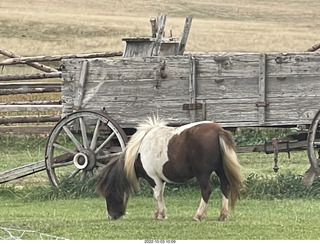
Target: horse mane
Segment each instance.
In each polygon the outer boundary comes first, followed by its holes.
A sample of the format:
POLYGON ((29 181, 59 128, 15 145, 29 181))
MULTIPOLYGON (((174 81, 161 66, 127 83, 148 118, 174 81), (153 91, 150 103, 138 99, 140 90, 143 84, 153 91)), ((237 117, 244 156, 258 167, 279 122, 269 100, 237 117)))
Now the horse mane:
POLYGON ((139 190, 139 182, 137 177, 135 173, 134 164, 137 157, 140 146, 141 143, 143 139, 147 134, 151 130, 156 127, 162 127, 167 125, 167 122, 166 122, 158 117, 152 116, 154 117, 149 117, 143 122, 139 124, 138 123, 137 131, 133 134, 128 143, 126 147, 124 169, 126 173, 127 179, 135 192, 139 190))
POLYGON ((131 192, 132 194, 132 190, 129 183, 126 178, 126 176, 123 170, 124 162, 124 153, 122 153, 122 154, 112 159, 101 171, 99 175, 99 179, 97 183, 97 187, 96 188, 98 193, 99 193, 106 198, 108 197, 110 193, 112 193, 119 197, 123 196, 123 192, 126 192, 129 196, 131 192))

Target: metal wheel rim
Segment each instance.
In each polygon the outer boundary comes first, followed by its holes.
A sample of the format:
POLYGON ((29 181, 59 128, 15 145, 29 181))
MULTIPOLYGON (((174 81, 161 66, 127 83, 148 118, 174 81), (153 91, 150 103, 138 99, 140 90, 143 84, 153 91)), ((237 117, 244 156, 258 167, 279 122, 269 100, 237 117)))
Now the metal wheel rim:
POLYGON ((314 168, 319 176, 320 174, 320 169, 317 157, 316 158, 315 146, 320 144, 319 142, 316 142, 316 136, 317 130, 319 126, 320 116, 320 110, 319 110, 313 119, 311 124, 310 124, 307 141, 307 150, 309 162, 314 168))

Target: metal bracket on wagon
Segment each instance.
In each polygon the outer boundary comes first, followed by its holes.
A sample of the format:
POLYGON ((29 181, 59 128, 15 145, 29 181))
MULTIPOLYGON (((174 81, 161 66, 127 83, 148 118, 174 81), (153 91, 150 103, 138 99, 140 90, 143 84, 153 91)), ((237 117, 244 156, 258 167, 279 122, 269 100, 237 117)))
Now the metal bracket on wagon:
POLYGON ((184 110, 195 110, 202 109, 202 103, 193 103, 189 104, 183 104, 182 110, 183 109, 184 110))

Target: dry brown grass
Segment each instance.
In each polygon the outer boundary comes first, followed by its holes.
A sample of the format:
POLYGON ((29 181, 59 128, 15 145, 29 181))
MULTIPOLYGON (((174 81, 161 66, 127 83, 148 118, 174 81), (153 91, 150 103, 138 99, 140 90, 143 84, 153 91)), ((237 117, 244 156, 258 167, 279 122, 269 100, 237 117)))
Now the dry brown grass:
POLYGON ((15 0, 2 0, 0 4, 0 38, 1 48, 5 48, 22 55, 41 55, 103 51, 119 51, 123 49, 124 44, 120 39, 130 36, 150 36, 150 30, 149 19, 159 12, 168 12, 167 30, 172 29, 175 36, 179 36, 183 28, 185 16, 193 13, 194 18, 187 46, 187 51, 234 51, 261 52, 278 51, 282 52, 295 51, 303 51, 320 40, 320 29, 316 27, 320 20, 318 12, 320 5, 319 0, 285 0, 281 1, 243 0, 236 1, 230 0, 178 0, 174 1, 168 0, 156 1, 144 0, 120 1, 110 0, 97 1, 79 0, 66 0, 62 2, 57 0, 15 0))

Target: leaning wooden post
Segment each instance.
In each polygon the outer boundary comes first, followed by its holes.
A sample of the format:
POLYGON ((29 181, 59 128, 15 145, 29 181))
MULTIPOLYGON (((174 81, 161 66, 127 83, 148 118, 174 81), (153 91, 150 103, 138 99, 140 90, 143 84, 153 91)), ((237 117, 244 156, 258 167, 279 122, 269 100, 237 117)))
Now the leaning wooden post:
POLYGON ((84 96, 85 84, 87 79, 88 67, 88 61, 86 60, 84 61, 83 61, 80 73, 80 78, 78 84, 78 86, 76 92, 76 96, 74 101, 74 105, 73 107, 74 111, 77 111, 81 109, 83 97, 84 96))
POLYGON ((154 44, 152 52, 152 56, 158 56, 160 52, 161 45, 162 39, 164 35, 164 31, 166 20, 167 14, 160 14, 158 17, 158 29, 156 38, 154 44))
POLYGON ((182 36, 180 41, 178 55, 183 55, 183 54, 185 50, 186 45, 188 37, 191 27, 191 25, 193 17, 194 16, 190 15, 186 17, 186 19, 182 36))
POLYGON ((152 38, 156 38, 157 28, 158 30, 157 26, 157 23, 156 18, 152 18, 150 19, 152 34, 152 38))
POLYGON ((316 44, 307 50, 305 51, 308 52, 314 52, 320 48, 320 43, 318 43, 316 44))

